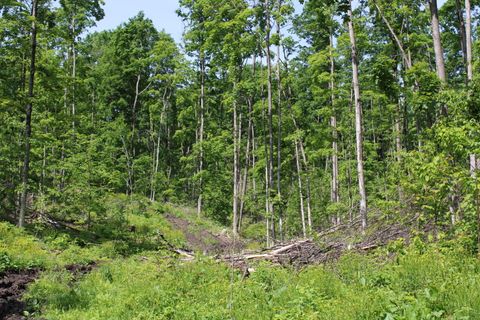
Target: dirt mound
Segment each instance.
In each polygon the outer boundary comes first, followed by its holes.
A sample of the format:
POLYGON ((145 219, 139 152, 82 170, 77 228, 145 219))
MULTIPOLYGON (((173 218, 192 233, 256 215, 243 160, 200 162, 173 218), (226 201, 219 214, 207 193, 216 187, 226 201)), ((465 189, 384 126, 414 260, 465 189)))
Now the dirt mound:
POLYGON ((82 276, 87 274, 89 273, 99 265, 95 262, 91 262, 87 264, 74 264, 65 266, 65 269, 70 272, 73 276, 75 280, 82 276))
POLYGON ((0 319, 7 320, 14 320, 25 319, 23 312, 26 307, 25 303, 21 299, 29 283, 33 282, 38 277, 39 271, 37 270, 26 270, 22 271, 8 271, 0 275, 0 319))
POLYGON ((203 229, 199 226, 187 220, 171 215, 167 215, 166 218, 172 225, 176 229, 180 230, 184 235, 187 241, 189 248, 190 249, 201 252, 207 255, 227 254, 233 251, 237 252, 242 250, 244 244, 239 240, 234 241, 227 233, 215 234, 209 230, 203 229))

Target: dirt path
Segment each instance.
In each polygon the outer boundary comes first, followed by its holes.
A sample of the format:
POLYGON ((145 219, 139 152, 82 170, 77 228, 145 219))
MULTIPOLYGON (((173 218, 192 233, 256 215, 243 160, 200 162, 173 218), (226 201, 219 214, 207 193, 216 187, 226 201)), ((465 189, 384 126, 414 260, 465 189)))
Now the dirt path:
POLYGON ((25 303, 21 299, 28 285, 36 279, 39 274, 39 270, 25 270, 23 271, 8 271, 0 275, 0 319, 7 320, 16 320, 25 319, 23 312, 26 307, 25 303))
POLYGON ((225 233, 215 234, 208 230, 203 229, 199 226, 187 220, 171 215, 167 215, 166 218, 172 224, 173 228, 180 230, 184 235, 187 241, 188 247, 185 249, 190 249, 194 251, 200 252, 206 255, 210 255, 229 254, 233 251, 238 252, 242 250, 245 244, 239 240, 234 241, 229 235, 225 233))

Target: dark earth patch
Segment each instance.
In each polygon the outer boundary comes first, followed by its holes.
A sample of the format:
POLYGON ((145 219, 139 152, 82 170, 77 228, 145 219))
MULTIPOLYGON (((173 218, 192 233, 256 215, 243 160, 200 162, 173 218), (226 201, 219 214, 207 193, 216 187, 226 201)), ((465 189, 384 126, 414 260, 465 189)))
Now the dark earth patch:
POLYGON ((207 255, 226 254, 234 252, 238 252, 242 250, 245 244, 240 240, 233 240, 227 233, 215 234, 196 225, 187 220, 171 215, 167 215, 166 217, 173 227, 181 231, 184 235, 187 241, 189 248, 203 253, 207 255))
POLYGON ((39 276, 39 270, 25 270, 21 271, 7 271, 1 274, 0 275, 0 319, 7 320, 16 320, 25 319, 23 313, 26 308, 26 304, 21 299, 28 285, 34 281, 39 276))
POLYGON ((95 262, 91 262, 87 264, 74 264, 65 266, 65 269, 70 272, 73 276, 75 280, 82 276, 83 276, 89 273, 99 265, 95 262))

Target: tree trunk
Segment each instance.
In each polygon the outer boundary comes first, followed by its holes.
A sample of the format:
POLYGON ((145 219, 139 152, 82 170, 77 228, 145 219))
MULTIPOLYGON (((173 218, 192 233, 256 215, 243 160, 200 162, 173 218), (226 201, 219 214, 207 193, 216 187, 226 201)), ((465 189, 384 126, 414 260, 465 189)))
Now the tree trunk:
POLYGON ((466 34, 465 23, 463 15, 463 12, 460 0, 455 0, 456 11, 458 20, 458 24, 460 37, 460 41, 462 53, 465 65, 466 68, 467 66, 467 62, 466 41, 466 34))
POLYGON ((395 42, 397 45, 398 49, 399 49, 405 64, 409 70, 412 66, 411 56, 405 52, 404 46, 391 25, 384 15, 377 3, 375 3, 375 6, 377 10, 388 29, 395 42))
MULTIPOLYGON (((248 117, 247 140, 247 145, 245 151, 245 166, 243 170, 243 175, 241 187, 240 204, 238 221, 238 229, 240 230, 241 228, 245 201, 245 197, 247 192, 248 180, 248 172, 250 164, 250 151, 253 145, 252 140, 253 132, 252 134, 253 128, 253 122, 251 113, 253 108, 252 105, 252 100, 250 97, 248 100, 248 117)), ((252 153, 254 157, 254 152, 252 152, 252 153)), ((254 60, 255 62, 255 57, 254 60)))
POLYGON ((18 222, 18 227, 23 228, 25 223, 25 218, 27 207, 28 183, 29 178, 30 160, 31 142, 30 142, 32 130, 31 125, 33 106, 34 90, 36 61, 37 37, 37 27, 36 23, 38 4, 38 0, 32 0, 32 8, 31 15, 32 19, 31 30, 31 55, 29 79, 28 100, 25 110, 26 115, 25 122, 25 148, 24 161, 22 171, 22 188, 20 202, 20 210, 18 222))
POLYGON ((137 107, 140 94, 140 87, 139 89, 141 78, 141 74, 137 75, 137 79, 135 87, 135 95, 133 104, 132 109, 131 135, 129 152, 130 156, 130 160, 128 161, 129 181, 128 195, 133 195, 134 191, 135 170, 134 165, 134 160, 136 156, 135 139, 136 133, 137 111, 137 107))
MULTIPOLYGON (((331 199, 332 203, 340 203, 339 190, 339 179, 338 156, 338 138, 337 121, 335 103, 335 84, 334 80, 335 68, 335 63, 333 53, 333 36, 334 35, 330 34, 330 83, 329 83, 331 94, 331 99, 332 115, 331 119, 332 135, 332 174, 331 195, 331 199)), ((337 215, 336 220, 336 224, 340 224, 340 217, 341 216, 337 215)))
POLYGON ((352 74, 354 97, 355 115, 356 143, 357 165, 360 200, 360 214, 362 225, 362 230, 365 231, 367 224, 367 198, 365 186, 364 176, 363 153, 363 142, 362 113, 358 66, 358 61, 356 43, 353 21, 352 5, 350 0, 350 6, 348 10, 348 26, 351 45, 352 65, 352 74))
POLYGON ((465 26, 466 48, 467 71, 467 78, 468 82, 472 81, 473 80, 473 76, 472 53, 472 43, 471 24, 472 26, 471 19, 471 7, 470 0, 465 0, 465 7, 466 15, 465 26))
MULTIPOLYGON (((233 129, 234 151, 234 164, 233 195, 233 231, 234 235, 238 234, 238 226, 239 216, 238 212, 239 206, 239 175, 240 171, 239 166, 240 165, 239 152, 240 147, 239 144, 239 131, 240 133, 237 107, 236 98, 234 98, 233 107, 233 129)), ((236 88, 235 83, 233 87, 235 93, 236 88)))
POLYGON ((299 139, 298 144, 299 142, 301 157, 302 155, 303 163, 305 168, 306 174, 306 190, 307 210, 307 214, 308 228, 309 232, 311 232, 313 227, 312 217, 311 202, 310 181, 309 174, 309 168, 305 151, 303 145, 302 139, 299 139))
MULTIPOLYGON (((281 189, 281 153, 282 131, 282 100, 281 95, 282 91, 281 76, 281 68, 280 49, 281 29, 281 25, 279 20, 277 19, 276 23, 277 25, 277 34, 279 38, 279 43, 277 46, 277 64, 276 68, 277 76, 277 85, 278 103, 277 107, 278 125, 277 150, 277 198, 279 202, 278 204, 279 228, 279 236, 282 241, 283 239, 283 221, 281 189)), ((282 0, 278 0, 278 12, 281 12, 282 0)))
POLYGON ((77 67, 76 66, 77 62, 76 47, 76 39, 75 34, 76 22, 74 17, 72 20, 73 39, 71 51, 72 49, 72 128, 74 138, 75 136, 75 132, 76 128, 75 128, 76 106, 76 71, 77 67))
POLYGON ((295 155, 297 172, 298 184, 299 199, 300 203, 300 208, 302 227, 303 236, 305 239, 307 234, 306 232, 305 213, 304 206, 303 191, 301 173, 300 157, 299 152, 298 141, 299 140, 295 139, 295 155))
MULTIPOLYGON (((268 114, 268 143, 269 147, 268 162, 268 193, 267 195, 270 199, 271 191, 274 185, 273 178, 273 158, 274 148, 273 125, 273 105, 272 82, 272 62, 270 50, 270 34, 271 30, 270 13, 270 5, 269 0, 265 0, 266 20, 266 31, 265 46, 267 65, 267 92, 268 114)), ((271 230, 271 237, 275 239, 274 224, 274 209, 272 204, 270 200, 271 230)))
MULTIPOLYGON (((255 140, 253 112, 253 102, 255 98, 253 94, 252 96, 247 99, 248 109, 248 117, 247 146, 245 152, 245 164, 242 182, 241 200, 240 205, 239 220, 239 224, 238 228, 241 229, 244 211, 245 197, 247 193, 249 168, 251 164, 253 169, 255 169, 255 140)), ((253 63, 252 78, 255 79, 256 75, 256 63, 257 57, 255 53, 253 56, 253 63)), ((255 175, 252 178, 252 185, 254 196, 254 200, 256 200, 256 186, 255 175)))
POLYGON ((478 156, 474 154, 471 154, 470 157, 470 173, 472 178, 475 178, 476 176, 476 172, 480 170, 480 158, 477 158, 478 156))
POLYGON ((443 83, 447 82, 443 52, 441 41, 440 27, 439 24, 438 11, 437 0, 428 0, 431 16, 431 24, 432 34, 434 49, 437 74, 439 78, 443 83))
POLYGON ((200 121, 198 137, 198 142, 200 146, 200 153, 198 161, 199 161, 198 166, 198 173, 200 174, 198 195, 197 202, 197 216, 200 217, 202 212, 202 204, 203 184, 203 180, 201 176, 203 171, 204 151, 203 147, 204 133, 204 119, 205 97, 205 58, 202 52, 200 59, 200 76, 201 80, 200 105, 199 119, 200 121))

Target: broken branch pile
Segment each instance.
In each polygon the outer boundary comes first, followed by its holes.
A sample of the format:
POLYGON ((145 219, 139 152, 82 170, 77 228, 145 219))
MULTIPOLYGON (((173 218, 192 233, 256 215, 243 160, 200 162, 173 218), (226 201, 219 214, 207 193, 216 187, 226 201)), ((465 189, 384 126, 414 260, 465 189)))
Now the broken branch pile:
POLYGON ((218 260, 229 264, 235 267, 243 269, 247 268, 251 262, 258 261, 267 261, 281 265, 292 265, 297 267, 328 262, 337 260, 345 251, 366 252, 386 245, 390 242, 399 239, 403 239, 408 243, 413 222, 417 220, 415 217, 403 223, 384 224, 384 221, 378 221, 375 230, 368 235, 363 236, 355 225, 337 227, 335 231, 330 231, 320 234, 320 240, 316 241, 309 239, 298 240, 284 244, 280 244, 256 253, 255 252, 219 256, 218 260))

